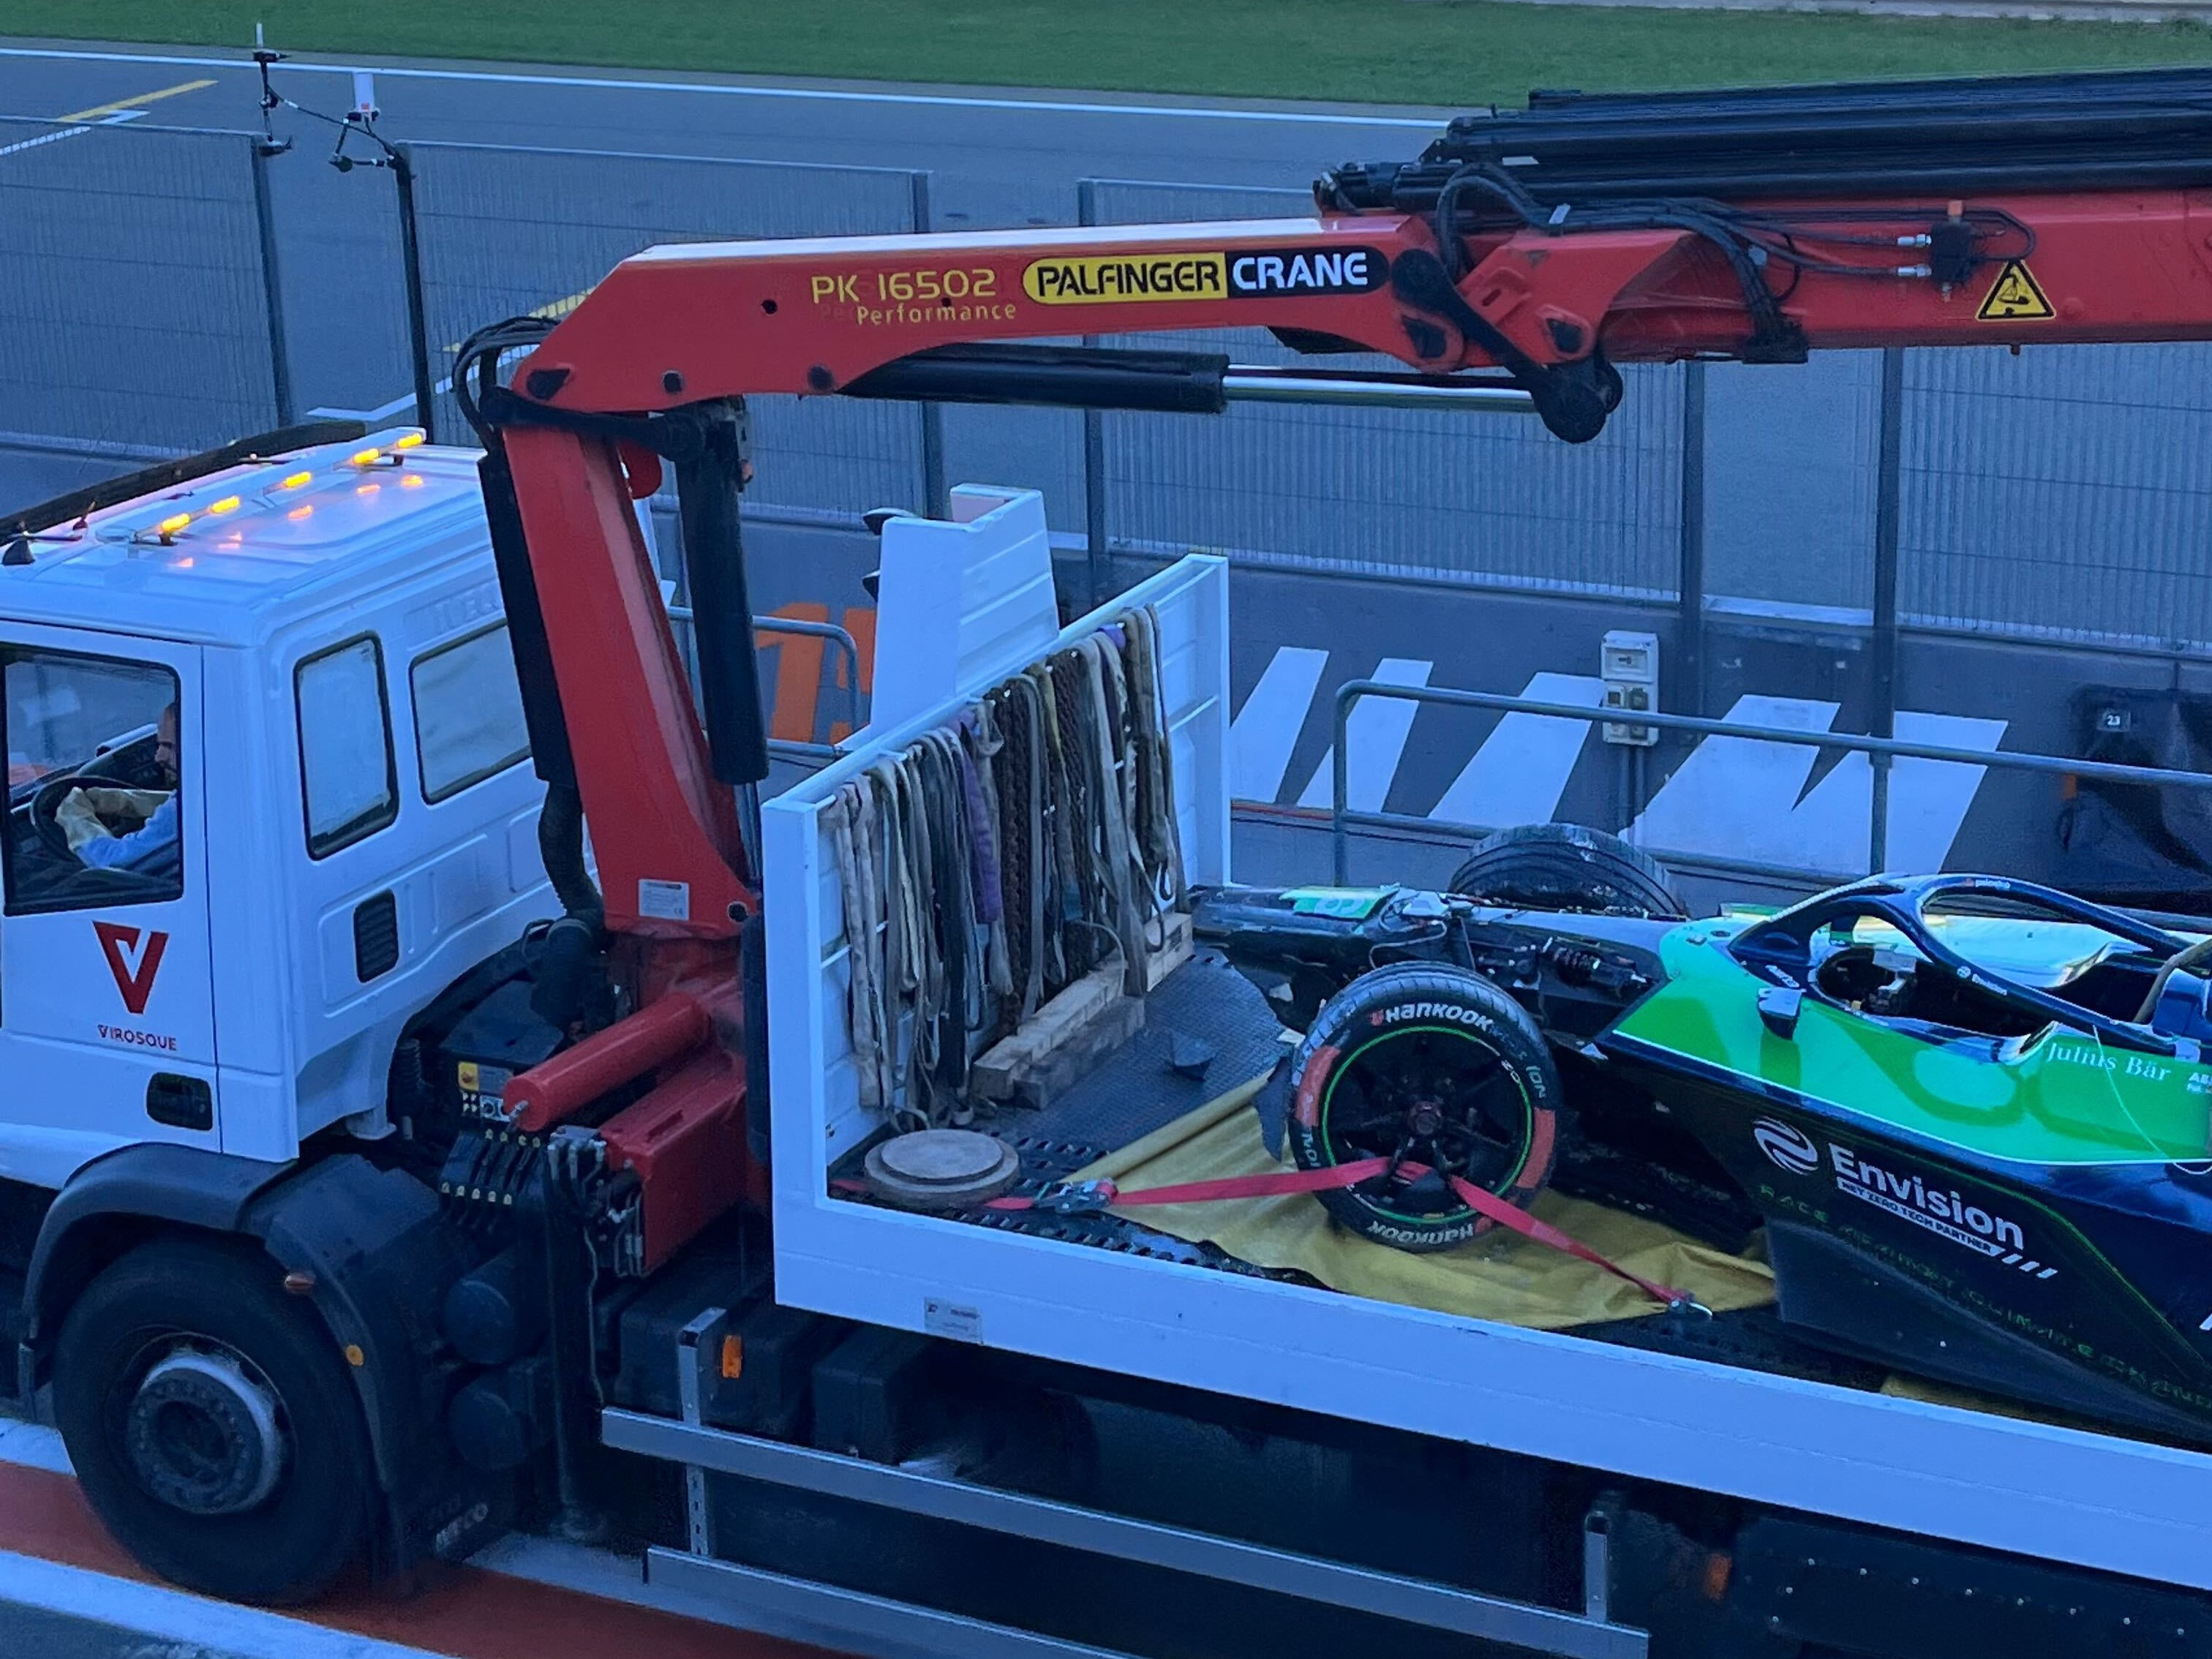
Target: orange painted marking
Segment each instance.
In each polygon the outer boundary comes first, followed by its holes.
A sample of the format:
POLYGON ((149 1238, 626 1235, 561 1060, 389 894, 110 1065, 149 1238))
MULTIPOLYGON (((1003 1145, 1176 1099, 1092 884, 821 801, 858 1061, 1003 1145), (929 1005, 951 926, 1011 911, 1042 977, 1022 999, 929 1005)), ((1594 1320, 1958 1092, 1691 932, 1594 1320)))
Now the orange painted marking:
MULTIPOLYGON (((775 650, 777 668, 769 734, 778 740, 811 742, 816 739, 828 641, 819 637, 762 630, 758 636, 761 646, 775 650)), ((854 641, 860 693, 872 694, 877 616, 875 608, 856 606, 845 609, 841 623, 854 641)), ((830 619, 827 604, 809 601, 789 604, 769 614, 778 619, 823 623, 830 619)), ((841 694, 847 689, 848 658, 841 650, 831 660, 834 665, 829 677, 832 689, 841 694)), ((851 734, 850 723, 840 718, 832 723, 827 740, 836 744, 851 734)))
MULTIPOLYGON (((770 735, 779 740, 808 742, 815 740, 823 662, 827 641, 817 636, 763 631, 762 642, 774 646, 777 654, 777 677, 770 735)), ((828 605, 815 601, 786 605, 771 614, 777 619, 827 623, 829 617, 828 605)))
MULTIPOLYGON (((860 690, 864 696, 872 696, 872 678, 877 638, 878 611, 872 607, 852 607, 846 610, 842 622, 855 641, 860 690)), ((852 734, 848 723, 840 720, 833 726, 830 741, 837 742, 852 734)))
MULTIPOLYGON (((469 1659, 610 1659, 610 1656, 652 1656, 652 1659, 827 1659, 819 1650, 460 1565, 433 1565, 405 1598, 362 1583, 344 1584, 315 1607, 295 1613, 325 1627, 469 1659)), ((139 1582, 155 1582, 107 1535, 70 1477, 19 1465, 0 1464, 0 1549, 139 1582)))

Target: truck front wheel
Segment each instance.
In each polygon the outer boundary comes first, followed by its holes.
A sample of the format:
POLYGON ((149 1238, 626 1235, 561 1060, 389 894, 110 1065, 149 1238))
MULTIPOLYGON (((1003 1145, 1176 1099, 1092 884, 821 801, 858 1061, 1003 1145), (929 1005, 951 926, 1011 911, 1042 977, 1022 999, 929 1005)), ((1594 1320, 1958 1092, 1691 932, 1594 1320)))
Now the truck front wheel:
POLYGON ((367 1432, 343 1361, 309 1304, 283 1291, 275 1263, 252 1248, 173 1237, 143 1244, 107 1268, 76 1302, 62 1328, 53 1367, 56 1416, 82 1488, 106 1528, 148 1568, 180 1586, 225 1599, 278 1606, 307 1601, 328 1588, 351 1560, 364 1538, 372 1490, 367 1432))

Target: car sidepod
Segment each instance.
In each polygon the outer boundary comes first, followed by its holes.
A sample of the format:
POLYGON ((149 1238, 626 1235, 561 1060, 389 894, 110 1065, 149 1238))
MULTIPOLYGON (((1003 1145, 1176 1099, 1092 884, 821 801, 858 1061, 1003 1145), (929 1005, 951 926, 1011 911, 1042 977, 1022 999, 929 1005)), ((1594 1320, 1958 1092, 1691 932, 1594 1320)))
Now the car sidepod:
MULTIPOLYGON (((1599 1048, 1720 1163, 1765 1217, 1783 1318, 1833 1346, 1936 1380, 2045 1406, 2068 1416, 2212 1443, 2212 1164, 2158 1156, 2131 1127, 2100 1145, 2092 1109, 2129 1113, 2091 1092, 2074 1097, 2067 1054, 2034 1055, 2051 1073, 2005 1069, 1912 1034, 1844 1030, 1851 1015, 1807 999, 1803 1026, 1785 1036, 1759 1018, 1760 981, 1735 963, 1711 925, 1692 924, 1666 941, 1668 980, 1599 1041, 1599 1048), (1989 1143, 2068 1154, 2067 1160, 1996 1156, 1989 1143)), ((2192 1090, 2194 1076, 2142 1077, 2143 1086, 2192 1090)))

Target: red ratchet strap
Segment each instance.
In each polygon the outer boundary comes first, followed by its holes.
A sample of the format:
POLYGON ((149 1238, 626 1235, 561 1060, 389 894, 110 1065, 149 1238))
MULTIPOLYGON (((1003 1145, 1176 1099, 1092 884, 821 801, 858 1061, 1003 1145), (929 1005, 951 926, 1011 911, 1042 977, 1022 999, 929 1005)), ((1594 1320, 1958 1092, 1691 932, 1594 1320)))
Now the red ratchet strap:
POLYGON ((1479 1188, 1462 1176, 1449 1177, 1451 1189, 1468 1206, 1534 1241, 1594 1265, 1632 1284, 1664 1306, 1697 1307, 1690 1294, 1643 1278, 1527 1212, 1479 1188))
MULTIPOLYGON (((1380 1156, 1324 1169, 1267 1172, 1124 1192, 1109 1179, 1049 1188, 1035 1197, 1006 1196, 988 1201, 983 1208, 1001 1211, 1041 1210, 1071 1214, 1098 1213, 1110 1206, 1137 1206, 1269 1197, 1346 1188, 1388 1172, 1392 1160, 1380 1156)), ((1455 1176, 1449 1179, 1454 1194, 1476 1212, 1540 1244, 1586 1261, 1632 1284, 1664 1306, 1697 1307, 1688 1294, 1639 1276, 1516 1206, 1455 1176)), ((1416 1179, 1428 1173, 1426 1167, 1409 1162, 1398 1165, 1400 1173, 1416 1179)))

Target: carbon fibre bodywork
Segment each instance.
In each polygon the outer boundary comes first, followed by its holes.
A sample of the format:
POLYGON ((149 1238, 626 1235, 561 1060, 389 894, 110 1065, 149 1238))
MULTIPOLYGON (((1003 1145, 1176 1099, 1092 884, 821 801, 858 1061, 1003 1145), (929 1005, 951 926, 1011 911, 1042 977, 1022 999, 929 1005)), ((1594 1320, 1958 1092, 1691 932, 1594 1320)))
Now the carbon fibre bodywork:
POLYGON ((1687 923, 1478 907, 1440 896, 1379 890, 1213 890, 1199 905, 1200 933, 1262 986, 1292 1025, 1370 966, 1407 958, 1456 963, 1510 991, 1553 1045, 1584 1147, 1631 1152, 1595 1167, 1660 1161, 1749 1206, 1764 1223, 1784 1321, 1826 1346, 1929 1378, 2032 1403, 2088 1422, 2212 1444, 2212 1162, 2206 1161, 2212 1068, 2203 1062, 2206 986, 2188 962, 2157 977, 2185 941, 2047 890, 1986 878, 1856 883, 1771 917, 1733 915, 1687 923), (2156 981, 2156 1012, 2132 1019, 2156 981))

